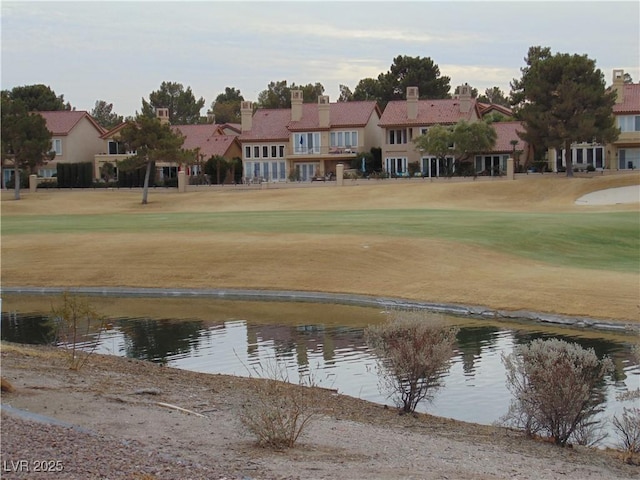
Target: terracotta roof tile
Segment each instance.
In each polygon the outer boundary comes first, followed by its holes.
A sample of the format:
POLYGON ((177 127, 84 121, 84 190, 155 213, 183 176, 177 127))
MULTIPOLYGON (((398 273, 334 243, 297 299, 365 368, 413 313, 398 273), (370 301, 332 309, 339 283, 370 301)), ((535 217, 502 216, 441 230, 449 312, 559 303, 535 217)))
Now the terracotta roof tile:
POLYGON ((407 109, 407 100, 392 101, 388 103, 381 118, 379 125, 383 127, 410 125, 453 124, 461 120, 472 120, 472 114, 476 108, 476 101, 472 98, 470 111, 465 113, 460 112, 460 99, 436 99, 434 100, 418 100, 418 106, 417 119, 413 120, 408 120, 407 109))
MULTIPOLYGON (((302 104, 302 117, 300 121, 291 122, 291 109, 258 109, 252 119, 252 129, 248 132, 243 132, 240 136, 240 141, 251 141, 255 140, 268 141, 288 141, 292 131, 304 131, 320 129, 317 103, 302 104)), ((367 124, 371 115, 375 113, 379 116, 379 110, 375 101, 359 101, 357 102, 338 102, 329 104, 330 128, 361 127, 367 124)))
POLYGON ((523 122, 512 121, 514 122, 496 122, 491 124, 496 131, 497 135, 496 143, 491 152, 497 152, 507 153, 513 151, 513 147, 510 142, 517 139, 518 143, 516 146, 517 150, 524 150, 525 143, 517 134, 518 131, 523 132, 525 129, 523 122))
POLYGON ((202 154, 207 158, 216 155, 224 156, 230 147, 237 138, 235 135, 221 135, 218 133, 220 125, 211 124, 199 124, 197 125, 176 125, 171 127, 174 131, 178 131, 185 137, 183 145, 183 149, 189 150, 190 149, 200 148, 200 154, 202 154))
MULTIPOLYGON (((376 101, 355 101, 353 102, 337 102, 329 104, 330 110, 329 114, 330 120, 330 124, 329 128, 356 127, 360 127, 365 126, 376 109, 376 101)), ((303 105, 303 111, 301 121, 289 122, 288 127, 289 131, 294 131, 313 130, 320 129, 317 103, 308 103, 303 105)))
POLYGON ((260 140, 265 141, 288 141, 290 133, 287 126, 291 119, 291 113, 290 109, 258 109, 253 116, 252 121, 252 128, 250 131, 241 133, 239 139, 242 141, 260 140))
POLYGON ((615 104, 612 112, 621 114, 624 113, 640 113, 640 83, 636 83, 634 84, 625 84, 623 94, 624 94, 623 103, 615 104))
POLYGON ((68 135, 78 122, 80 122, 85 116, 101 135, 106 131, 97 124, 93 118, 85 111, 74 111, 64 110, 62 111, 45 111, 37 112, 45 119, 47 128, 54 136, 61 136, 68 135))

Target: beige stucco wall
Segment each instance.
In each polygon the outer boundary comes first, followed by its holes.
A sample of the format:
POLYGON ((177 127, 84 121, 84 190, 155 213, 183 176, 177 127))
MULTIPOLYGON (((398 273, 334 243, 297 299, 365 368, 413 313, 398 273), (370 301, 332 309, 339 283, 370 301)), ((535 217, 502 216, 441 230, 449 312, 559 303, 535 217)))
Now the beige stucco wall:
POLYGON ((70 163, 91 162, 96 154, 101 153, 104 147, 103 141, 100 137, 100 132, 98 132, 88 119, 82 118, 66 136, 54 136, 53 139, 62 139, 62 154, 55 157, 54 161, 62 163, 70 163))

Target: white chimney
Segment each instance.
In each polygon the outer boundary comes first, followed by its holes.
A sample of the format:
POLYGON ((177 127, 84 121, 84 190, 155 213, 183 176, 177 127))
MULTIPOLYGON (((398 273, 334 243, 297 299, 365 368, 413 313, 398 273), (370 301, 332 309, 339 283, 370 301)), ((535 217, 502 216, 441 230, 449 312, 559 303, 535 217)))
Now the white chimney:
POLYGON ((328 128, 330 125, 330 107, 329 96, 324 95, 318 97, 318 106, 319 126, 323 128, 328 128))
POLYGON ((251 131, 252 127, 252 123, 253 109, 251 101, 241 101, 241 128, 242 132, 246 132, 251 131))
POLYGON ((418 111, 418 100, 419 96, 418 87, 412 86, 407 87, 406 95, 407 99, 407 115, 409 120, 416 120, 418 111))
POLYGON ((303 94, 302 90, 291 90, 291 121, 300 121, 302 117, 303 94))

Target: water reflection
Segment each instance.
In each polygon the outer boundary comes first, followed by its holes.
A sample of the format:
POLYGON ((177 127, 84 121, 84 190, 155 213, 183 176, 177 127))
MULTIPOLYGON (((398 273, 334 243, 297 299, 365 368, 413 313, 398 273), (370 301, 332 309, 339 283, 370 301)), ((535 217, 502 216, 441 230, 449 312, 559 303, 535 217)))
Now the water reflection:
MULTIPOLYGON (((362 326, 339 325, 332 321, 305 324, 299 321, 286 324, 260 320, 259 315, 251 312, 248 319, 187 319, 114 318, 101 335, 97 352, 154 361, 189 370, 247 376, 269 374, 276 361, 293 383, 304 375, 312 375, 315 382, 323 387, 336 389, 341 393, 380 403, 391 403, 379 390, 375 357, 366 344, 362 326)), ((432 403, 422 404, 419 409, 440 416, 479 423, 490 424, 507 412, 511 397, 500 355, 511 353, 515 346, 528 343, 535 338, 559 338, 593 349, 600 358, 606 355, 614 360, 615 372, 604 381, 600 394, 606 418, 621 413, 623 406, 616 398, 617 394, 639 387, 640 381, 640 367, 631 354, 631 342, 638 342, 636 337, 604 334, 516 325, 492 324, 487 321, 449 317, 447 321, 460 327, 450 370, 442 377, 443 386, 437 393, 432 403)), ((26 343, 46 343, 52 341, 46 315, 2 313, 2 340, 26 343)), ((383 318, 378 310, 370 309, 369 313, 370 323, 380 322, 383 318)), ((297 319, 306 317, 298 314, 297 319)))

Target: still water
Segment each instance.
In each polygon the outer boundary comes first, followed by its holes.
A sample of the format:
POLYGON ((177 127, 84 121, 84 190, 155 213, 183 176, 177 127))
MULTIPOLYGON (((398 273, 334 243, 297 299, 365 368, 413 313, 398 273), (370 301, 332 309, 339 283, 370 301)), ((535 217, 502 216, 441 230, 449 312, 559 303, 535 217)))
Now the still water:
MULTIPOLYGON (((211 300, 192 301, 192 308, 183 300, 154 301, 152 316, 138 315, 145 305, 130 306, 129 301, 112 299, 120 308, 109 307, 113 312, 105 329, 86 338, 86 346, 97 343, 97 352, 158 362, 178 368, 208 373, 219 373, 243 376, 268 376, 277 369, 295 383, 302 377, 310 376, 317 385, 336 390, 340 393, 384 404, 393 404, 384 391, 380 392, 376 357, 364 342, 365 325, 383 322, 386 316, 381 309, 317 304, 298 304, 274 302, 238 302, 211 300), (132 315, 122 314, 128 307, 132 315), (184 316, 185 311, 195 316, 184 316)), ((617 401, 618 394, 640 387, 640 366, 631 353, 632 345, 639 343, 638 336, 540 326, 521 322, 503 323, 480 319, 442 317, 449 323, 460 327, 449 370, 442 376, 442 385, 431 402, 423 403, 418 409, 439 416, 489 425, 507 412, 512 397, 505 384, 506 375, 500 356, 513 352, 514 347, 537 338, 558 338, 594 349, 598 357, 609 356, 614 362, 616 371, 606 378, 603 417, 610 418, 631 404, 617 401)), ((53 336, 46 311, 29 311, 29 304, 16 309, 4 302, 2 317, 2 339, 26 343, 48 343, 53 336)))

